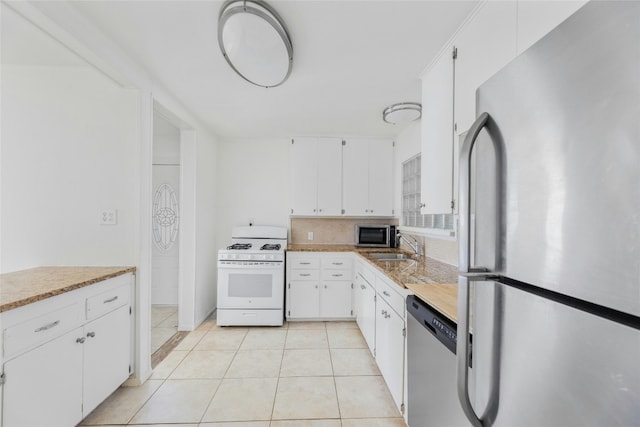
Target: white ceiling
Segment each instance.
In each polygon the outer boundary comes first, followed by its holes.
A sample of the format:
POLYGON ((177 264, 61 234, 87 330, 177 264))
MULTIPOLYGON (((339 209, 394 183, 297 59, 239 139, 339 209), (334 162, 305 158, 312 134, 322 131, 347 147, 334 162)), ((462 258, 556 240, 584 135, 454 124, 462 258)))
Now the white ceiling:
POLYGON ((292 75, 282 86, 266 89, 252 85, 235 74, 224 60, 217 43, 217 18, 222 1, 97 1, 72 1, 78 11, 118 45, 162 86, 179 100, 214 133, 224 138, 266 138, 299 135, 360 135, 394 137, 402 128, 382 122, 381 112, 388 105, 403 101, 420 102, 420 74, 477 4, 477 0, 437 1, 425 0, 403 1, 398 0, 338 1, 307 0, 269 1, 286 23, 293 43, 294 61, 292 75))

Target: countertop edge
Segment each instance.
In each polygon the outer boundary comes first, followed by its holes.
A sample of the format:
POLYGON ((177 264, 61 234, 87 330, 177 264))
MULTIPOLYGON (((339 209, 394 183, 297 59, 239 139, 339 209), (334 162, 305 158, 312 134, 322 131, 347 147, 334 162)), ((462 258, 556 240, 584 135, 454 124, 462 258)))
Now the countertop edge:
MULTIPOLYGON (((26 296, 15 300, 0 304, 0 313, 9 311, 20 307, 75 290, 109 279, 130 273, 136 274, 136 267, 130 266, 128 267, 96 267, 101 269, 106 268, 114 268, 115 270, 110 272, 101 274, 64 286, 51 289, 35 294, 26 296)), ((74 269, 72 268, 86 269, 91 267, 60 267, 60 269, 74 269)), ((49 268, 56 269, 56 267, 47 267, 49 268)), ((18 274, 23 272, 14 272, 18 274)), ((8 275, 15 273, 6 273, 8 275)), ((24 272, 30 271, 26 269, 24 272)))

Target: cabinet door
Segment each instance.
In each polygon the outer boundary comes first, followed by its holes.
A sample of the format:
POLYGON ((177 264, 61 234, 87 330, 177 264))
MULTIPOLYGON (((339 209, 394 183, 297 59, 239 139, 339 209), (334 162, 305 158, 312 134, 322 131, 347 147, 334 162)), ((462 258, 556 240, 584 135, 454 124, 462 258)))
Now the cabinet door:
POLYGON ((321 283, 320 296, 320 316, 324 318, 345 318, 352 317, 352 301, 351 297, 352 293, 351 285, 351 281, 324 281, 321 283))
POLYGON ((478 87, 516 56, 516 37, 517 1, 490 1, 485 3, 477 13, 456 38, 454 42, 457 49, 455 76, 455 129, 458 134, 466 132, 474 121, 476 116, 475 105, 475 92, 478 87))
POLYGON ((316 215, 317 205, 317 171, 316 140, 308 138, 296 138, 292 143, 290 153, 291 181, 291 204, 292 214, 299 215, 316 215))
POLYGON ((364 216, 369 214, 369 141, 365 140, 347 140, 343 150, 343 206, 345 211, 345 215, 352 216, 364 216))
POLYGON ((403 402, 404 378, 404 320, 399 317, 381 297, 377 298, 376 319, 376 360, 382 375, 397 406, 400 407, 403 402))
POLYGON ((394 156, 393 141, 389 140, 372 140, 369 145, 368 197, 369 201, 368 205, 369 215, 378 216, 393 216, 393 190, 394 176, 393 172, 394 156))
POLYGON ((129 306, 125 305, 87 324, 84 329, 86 339, 84 347, 83 415, 86 416, 125 381, 129 375, 130 335, 130 321, 129 306))
POLYGON ((288 289, 288 300, 289 304, 288 311, 288 317, 293 318, 315 318, 319 317, 319 281, 292 281, 288 289))
POLYGON ((376 303, 375 292, 371 286, 360 277, 358 285, 356 289, 358 293, 359 304, 359 309, 357 313, 357 323, 365 339, 370 350, 373 354, 375 346, 375 323, 376 319, 375 315, 376 303))
POLYGON ((4 364, 6 382, 3 387, 3 423, 4 427, 23 426, 28 427, 37 426, 66 427, 76 425, 82 418, 82 384, 83 344, 75 341, 84 335, 81 327, 68 333, 9 361, 4 364))
POLYGON ((422 78, 422 94, 423 104, 421 126, 422 134, 421 197, 422 201, 421 214, 439 214, 451 212, 452 190, 453 140, 453 81, 454 75, 453 60, 448 50, 422 78))
POLYGON ((317 205, 318 215, 323 216, 338 216, 342 214, 342 140, 334 138, 319 138, 317 144, 317 163, 318 167, 317 180, 317 205))
POLYGON ((517 10, 517 55, 523 52, 585 4, 587 0, 571 1, 552 1, 530 0, 519 0, 517 10))

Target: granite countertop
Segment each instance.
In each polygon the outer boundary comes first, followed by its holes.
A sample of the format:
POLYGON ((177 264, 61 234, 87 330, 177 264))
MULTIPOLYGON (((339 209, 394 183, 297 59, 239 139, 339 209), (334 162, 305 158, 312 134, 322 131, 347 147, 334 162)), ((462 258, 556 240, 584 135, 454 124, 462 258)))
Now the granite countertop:
POLYGON ((358 254, 394 281, 398 285, 410 290, 422 300, 455 322, 457 322, 457 267, 436 260, 428 257, 421 257, 417 260, 407 262, 383 261, 378 260, 368 255, 374 253, 410 253, 399 249, 387 248, 372 248, 358 247, 351 245, 288 245, 287 251, 304 252, 354 252, 358 254))
POLYGON ((96 283, 101 281, 128 273, 135 273, 136 267, 39 267, 25 270, 0 275, 0 312, 6 311, 96 283))

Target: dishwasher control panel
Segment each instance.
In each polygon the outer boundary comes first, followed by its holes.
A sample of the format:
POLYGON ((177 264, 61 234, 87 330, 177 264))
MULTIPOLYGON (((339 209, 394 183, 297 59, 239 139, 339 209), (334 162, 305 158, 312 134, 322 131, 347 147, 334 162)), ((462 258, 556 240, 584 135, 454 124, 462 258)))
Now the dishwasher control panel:
POLYGON ((455 354, 457 342, 457 328, 456 324, 447 318, 418 298, 412 295, 406 298, 407 309, 410 314, 427 330, 433 335, 448 349, 455 354))

